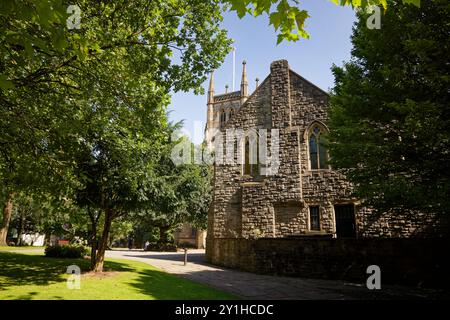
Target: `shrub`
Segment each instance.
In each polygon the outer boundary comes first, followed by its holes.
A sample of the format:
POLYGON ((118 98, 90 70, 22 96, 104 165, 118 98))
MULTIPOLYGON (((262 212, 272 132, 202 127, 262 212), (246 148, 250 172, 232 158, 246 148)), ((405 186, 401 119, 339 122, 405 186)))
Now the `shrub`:
POLYGON ((177 251, 177 247, 175 244, 169 243, 150 243, 145 249, 145 251, 149 251, 168 252, 175 252, 177 251))
POLYGON ((178 247, 183 248, 193 249, 197 249, 197 246, 195 244, 188 242, 180 242, 178 245, 178 247))
POLYGON ((45 254, 47 257, 62 258, 81 258, 88 253, 84 246, 82 246, 62 245, 64 246, 55 245, 57 246, 50 246, 45 249, 45 254))
POLYGON ((76 236, 70 241, 70 245, 74 247, 87 247, 88 245, 88 241, 83 239, 83 238, 76 236))

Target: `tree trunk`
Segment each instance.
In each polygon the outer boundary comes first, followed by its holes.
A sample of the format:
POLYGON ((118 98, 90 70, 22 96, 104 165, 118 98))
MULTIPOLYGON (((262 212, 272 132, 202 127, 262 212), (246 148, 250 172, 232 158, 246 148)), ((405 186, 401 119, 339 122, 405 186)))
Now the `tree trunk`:
POLYGON ((109 236, 108 244, 108 248, 112 248, 113 243, 113 239, 114 240, 112 236, 109 236))
POLYGON ((90 256, 91 264, 91 269, 92 271, 95 267, 96 260, 97 246, 97 227, 96 223, 93 223, 92 225, 91 238, 91 252, 90 256))
POLYGON ((18 237, 16 243, 17 246, 21 246, 22 244, 22 237, 24 226, 24 219, 25 221, 24 213, 24 209, 20 210, 20 221, 18 233, 18 237))
POLYGON ((97 235, 98 221, 100 217, 101 213, 100 211, 97 215, 93 214, 91 210, 89 208, 88 211, 91 223, 90 244, 91 244, 90 265, 90 270, 94 270, 96 261, 97 251, 97 235))
POLYGON ((50 246, 50 244, 51 232, 47 231, 45 231, 44 241, 44 245, 46 246, 50 246))
POLYGON ((159 242, 163 244, 167 244, 168 242, 168 232, 169 228, 166 226, 160 226, 159 229, 159 242))
POLYGON ((91 270, 94 270, 95 268, 96 262, 97 244, 97 240, 95 236, 94 235, 91 246, 90 262, 91 270))
POLYGON ((6 202, 4 206, 3 213, 3 218, 2 223, 0 227, 0 246, 6 246, 7 244, 7 237, 9 226, 10 220, 12 215, 13 205, 13 201, 14 193, 10 193, 6 202))
POLYGON ((105 211, 105 221, 104 225, 101 239, 97 254, 96 256, 95 265, 93 269, 94 272, 102 272, 103 270, 105 252, 108 244, 108 237, 110 230, 112 221, 114 217, 113 210, 109 209, 105 211))

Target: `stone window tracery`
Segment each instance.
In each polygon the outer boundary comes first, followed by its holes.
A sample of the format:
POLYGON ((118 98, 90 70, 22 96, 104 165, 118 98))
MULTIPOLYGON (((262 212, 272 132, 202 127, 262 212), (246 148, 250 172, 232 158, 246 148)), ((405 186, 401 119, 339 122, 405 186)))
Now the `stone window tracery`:
POLYGON ((225 125, 226 119, 226 114, 225 110, 222 109, 220 113, 220 125, 221 127, 225 125))
POLYGON ((327 131, 325 127, 318 123, 314 123, 311 127, 309 131, 308 138, 309 160, 309 165, 311 170, 324 169, 329 169, 328 160, 328 152, 326 148, 326 142, 325 134, 327 131))
POLYGON ((258 138, 256 134, 254 137, 248 137, 250 136, 245 137, 244 150, 244 162, 243 175, 259 176, 259 154, 258 138))

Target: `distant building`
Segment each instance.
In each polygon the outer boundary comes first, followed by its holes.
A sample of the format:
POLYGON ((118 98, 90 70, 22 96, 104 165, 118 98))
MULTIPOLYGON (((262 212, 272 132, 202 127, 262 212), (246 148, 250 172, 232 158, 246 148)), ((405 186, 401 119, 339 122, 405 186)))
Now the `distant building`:
POLYGON ((10 235, 7 239, 7 242, 17 244, 29 246, 44 246, 45 242, 45 236, 44 234, 36 233, 22 233, 20 236, 20 240, 18 239, 19 235, 17 229, 13 228, 12 227, 10 231, 10 235))
POLYGON ((173 235, 176 246, 182 247, 185 245, 199 249, 204 249, 206 246, 206 231, 195 228, 188 223, 184 223, 180 229, 175 231, 173 235))

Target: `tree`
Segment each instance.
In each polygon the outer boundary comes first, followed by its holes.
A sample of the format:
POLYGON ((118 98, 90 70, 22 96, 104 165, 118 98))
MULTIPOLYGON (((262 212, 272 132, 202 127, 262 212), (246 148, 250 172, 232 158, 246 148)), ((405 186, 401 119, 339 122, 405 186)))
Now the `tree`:
POLYGON ((22 245, 22 236, 23 234, 40 232, 40 209, 30 196, 20 195, 15 200, 16 205, 15 205, 13 214, 11 218, 11 226, 17 230, 17 236, 16 245, 22 245))
POLYGON ((186 169, 185 167, 186 173, 185 174, 189 182, 185 187, 184 192, 185 192, 186 210, 189 214, 186 222, 189 222, 192 226, 206 231, 208 212, 212 201, 213 189, 213 182, 212 180, 213 176, 212 167, 203 163, 202 165, 189 165, 186 169))
MULTIPOLYGON (((32 191, 34 185, 41 185, 46 179, 46 172, 41 166, 41 162, 31 153, 24 153, 22 148, 29 143, 24 140, 27 137, 21 137, 18 139, 22 142, 14 143, 14 140, 9 140, 3 133, 0 137, 0 180, 2 183, 0 190, 0 201, 3 205, 2 210, 2 217, 0 227, 0 245, 5 245, 11 218, 14 210, 13 203, 18 193, 22 191, 32 191), (5 140, 1 139, 5 137, 5 140)), ((8 117, 5 111, 5 118, 8 117)))
POLYGON ((448 89, 450 85, 448 55, 450 48, 450 7, 448 1, 437 0, 423 2, 421 9, 411 6, 392 5, 382 18, 382 29, 370 30, 365 27, 365 14, 361 13, 352 35, 353 48, 351 61, 344 64, 342 68, 334 66, 335 85, 331 103, 330 144, 331 162, 334 167, 345 169, 348 177, 355 185, 356 194, 380 210, 395 209, 411 209, 436 212, 448 212, 450 201, 449 151, 450 147, 450 93, 448 89))
POLYGON ((155 226, 151 224, 151 220, 146 220, 144 214, 135 214, 130 215, 129 220, 132 224, 133 229, 131 233, 133 235, 134 245, 139 248, 144 248, 147 241, 151 243, 156 243, 159 238, 159 230, 155 226))
MULTIPOLYGON (((298 0, 222 0, 225 4, 229 5, 231 11, 235 11, 240 18, 249 15, 256 17, 266 14, 269 18, 269 22, 278 33, 277 38, 277 45, 284 40, 291 41, 297 41, 302 38, 309 38, 309 34, 304 28, 306 20, 310 17, 307 11, 302 9, 298 0)), ((388 8, 388 3, 394 3, 396 0, 329 0, 337 5, 346 6, 350 6, 355 9, 365 9, 371 6, 383 6, 384 10, 388 8)), ((420 0, 403 0, 403 4, 413 4, 418 7, 420 6, 420 0)))
POLYGON ((7 244, 7 235, 9 228, 10 220, 12 215, 13 207, 13 202, 12 204, 14 193, 10 192, 12 193, 8 193, 6 202, 3 203, 5 203, 2 211, 2 223, 0 226, 0 246, 6 246, 7 244))
POLYGON ((119 219, 113 222, 112 224, 110 233, 108 241, 108 247, 112 247, 115 240, 118 240, 123 239, 133 234, 133 224, 131 220, 127 217, 123 218, 125 219, 119 219))
POLYGON ((17 232, 17 240, 16 245, 22 245, 21 234, 34 234, 36 233, 45 235, 46 241, 50 241, 50 235, 63 235, 71 238, 77 235, 85 236, 87 232, 85 216, 80 214, 80 209, 75 206, 67 200, 60 201, 47 194, 42 194, 36 193, 31 195, 24 193, 18 193, 15 197, 15 205, 13 209, 13 213, 11 218, 10 229, 14 228, 17 232))
MULTIPOLYGON (((77 1, 83 18, 79 29, 68 29, 66 6, 59 0, 37 1, 16 1, 9 2, 0 8, 0 26, 3 31, 0 35, 0 101, 2 109, 0 145, 0 175, 3 181, 8 181, 9 195, 22 190, 14 175, 23 181, 29 172, 38 173, 41 179, 25 185, 43 189, 58 197, 66 197, 80 203, 98 222, 98 213, 86 209, 100 210, 104 214, 102 238, 98 252, 95 270, 101 272, 109 229, 113 219, 131 210, 142 198, 142 186, 139 182, 145 172, 144 167, 149 165, 152 152, 157 152, 161 129, 166 121, 165 109, 169 102, 169 91, 189 90, 200 91, 207 74, 220 65, 230 48, 231 41, 226 38, 226 32, 219 28, 221 9, 217 1, 188 0, 158 1, 77 1), (81 200, 80 194, 94 189, 94 194, 86 196, 81 200), (85 199, 96 199, 88 205, 85 199)), ((11 201, 5 200, 8 213, 11 201)))
MULTIPOLYGON (((212 175, 210 166, 205 164, 195 164, 191 162, 183 164, 175 164, 171 158, 174 146, 180 143, 190 146, 191 150, 194 151, 194 145, 185 137, 176 140, 172 140, 172 134, 180 125, 175 125, 168 128, 167 140, 158 160, 153 169, 153 183, 154 187, 149 190, 147 197, 151 200, 146 208, 136 214, 148 224, 159 228, 159 242, 165 244, 169 242, 169 235, 171 231, 183 223, 188 222, 197 227, 205 229, 207 222, 207 214, 212 198, 212 175)), ((192 161, 195 153, 191 152, 191 159, 192 161)))
MULTIPOLYGON (((102 271, 105 250, 108 246, 109 233, 113 220, 138 209, 142 202, 147 200, 143 194, 151 181, 147 176, 153 162, 151 155, 157 151, 158 145, 157 135, 151 134, 145 128, 155 129, 154 122, 150 121, 144 122, 145 118, 140 121, 136 117, 139 113, 133 112, 127 116, 121 115, 115 122, 110 118, 101 128, 98 122, 94 121, 91 127, 93 134, 89 140, 86 135, 83 147, 78 154, 77 162, 78 166, 75 171, 84 185, 77 192, 77 204, 89 210, 99 210, 103 216, 103 228, 95 262, 94 271, 102 271), (124 121, 134 124, 130 127, 124 121)), ((95 227, 93 223, 91 231, 95 234, 95 227)))
MULTIPOLYGON (((113 96, 123 101, 128 97, 120 92, 123 84, 139 86, 144 83, 164 96, 170 89, 202 91, 200 85, 205 79, 205 74, 219 66, 231 44, 224 31, 219 29, 218 24, 221 20, 221 3, 242 17, 248 14, 258 16, 266 13, 275 29, 280 30, 277 41, 288 40, 293 41, 309 36, 303 28, 308 12, 298 9, 298 2, 294 0, 294 6, 287 0, 174 0, 170 1, 160 0, 148 2, 136 1, 103 1, 81 0, 70 6, 63 0, 16 0, 3 2, 0 11, 0 104, 2 108, 0 147, 0 174, 6 193, 0 235, 0 244, 4 244, 12 211, 14 194, 34 186, 50 188, 50 192, 58 192, 64 182, 76 183, 69 175, 73 162, 65 158, 64 162, 57 158, 61 151, 61 144, 70 144, 67 129, 76 124, 79 116, 89 107, 113 96), (115 72, 125 66, 120 59, 125 52, 130 58, 126 66, 135 73, 131 79, 115 72)), ((388 0, 332 0, 337 4, 364 8, 372 4, 382 4, 385 8, 388 0)), ((418 5, 419 0, 402 0, 418 5)))

